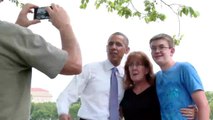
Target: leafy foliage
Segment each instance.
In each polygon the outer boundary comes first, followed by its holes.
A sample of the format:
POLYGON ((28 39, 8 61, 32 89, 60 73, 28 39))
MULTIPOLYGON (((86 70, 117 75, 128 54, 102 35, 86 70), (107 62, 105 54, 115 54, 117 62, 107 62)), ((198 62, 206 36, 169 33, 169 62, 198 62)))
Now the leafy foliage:
MULTIPOLYGON (((182 15, 193 17, 195 18, 199 16, 199 13, 192 8, 192 7, 179 4, 173 4, 175 3, 169 4, 162 0, 157 1, 155 0, 144 0, 144 1, 141 0, 141 4, 143 2, 143 5, 145 5, 140 7, 145 9, 141 10, 138 10, 135 6, 133 2, 133 0, 96 0, 95 3, 96 9, 101 8, 99 7, 104 6, 107 8, 108 12, 117 12, 118 15, 122 17, 128 18, 133 17, 139 17, 137 18, 142 19, 147 23, 154 22, 159 21, 157 20, 163 21, 166 19, 166 15, 163 13, 158 9, 157 8, 164 6, 170 8, 172 12, 174 12, 175 15, 177 15, 179 22, 179 30, 178 34, 173 36, 176 45, 179 45, 183 37, 184 36, 180 34, 180 18, 178 18, 184 16, 182 15)), ((80 8, 85 10, 89 2, 89 0, 81 0, 81 4, 80 8)))
POLYGON ((213 92, 211 91, 212 92, 208 91, 207 90, 206 94, 210 108, 211 112, 210 113, 210 119, 213 120, 213 92))
MULTIPOLYGON (((58 120, 58 116, 57 112, 56 103, 52 102, 46 102, 44 103, 32 103, 31 106, 31 120, 58 120)), ((78 100, 78 102, 73 104, 73 105, 70 106, 70 110, 69 110, 71 115, 72 115, 73 120, 76 120, 78 118, 77 115, 78 110, 80 107, 80 103, 78 100)))
POLYGON ((13 3, 17 4, 15 5, 22 8, 24 4, 25 3, 22 3, 17 0, 8 0, 11 1, 13 3))
MULTIPOLYGON (((109 12, 117 12, 118 15, 123 17, 124 16, 125 18, 134 17, 144 18, 145 22, 149 23, 150 22, 156 22, 154 21, 159 20, 163 21, 166 19, 166 15, 163 13, 158 12, 157 7, 163 5, 170 8, 174 13, 180 16, 182 16, 184 13, 186 16, 190 15, 190 17, 198 17, 199 13, 192 8, 193 7, 177 4, 168 4, 162 0, 158 1, 154 0, 144 0, 143 2, 144 6, 144 10, 143 11, 139 11, 134 5, 133 0, 95 0, 95 3, 96 9, 100 8, 100 7, 105 5, 105 6, 109 12), (177 10, 174 10, 175 7, 178 7, 177 10), (162 4, 160 4, 161 2, 162 4)), ((89 4, 89 0, 81 0, 81 3, 80 8, 82 9, 86 9, 88 4, 89 4)), ((142 3, 142 0, 141 1, 142 3)))
MULTIPOLYGON (((161 10, 157 8, 167 7, 177 16, 179 23, 179 29, 177 34, 173 36, 175 41, 176 45, 179 45, 181 40, 183 37, 184 36, 180 34, 180 18, 178 18, 184 16, 182 15, 193 17, 195 18, 199 16, 199 12, 195 11, 192 7, 184 5, 172 3, 168 3, 163 0, 140 0, 143 6, 140 6, 140 8, 136 8, 134 2, 136 1, 138 2, 139 0, 97 0, 93 1, 85 0, 81 0, 81 3, 80 8, 85 10, 90 2, 94 2, 96 9, 98 9, 102 6, 106 6, 105 7, 108 11, 109 12, 117 12, 117 16, 118 15, 127 19, 131 17, 139 17, 137 18, 142 19, 147 23, 154 22, 158 21, 158 20, 163 21, 165 20, 167 16, 165 13, 159 11, 161 10)), ((14 3, 18 6, 23 6, 23 3, 21 3, 17 0, 8 0, 14 3)))
POLYGON ((194 9, 192 7, 182 6, 182 8, 179 12, 179 14, 181 17, 184 13, 187 17, 188 13, 191 17, 195 17, 195 18, 199 16, 199 14, 196 10, 195 12, 194 9))
POLYGON ((178 36, 174 35, 172 36, 174 37, 172 37, 174 41, 175 45, 179 45, 181 40, 182 40, 183 36, 183 35, 178 36))
POLYGON ((31 110, 31 120, 49 120, 49 119, 53 120, 57 120, 58 119, 57 110, 56 112, 56 107, 55 103, 48 102, 46 103, 32 103, 31 110))
POLYGON ((71 105, 69 112, 70 110, 69 114, 70 113, 73 119, 73 120, 77 120, 78 118, 77 114, 80 107, 80 101, 77 102, 73 104, 72 103, 72 107, 71 105))

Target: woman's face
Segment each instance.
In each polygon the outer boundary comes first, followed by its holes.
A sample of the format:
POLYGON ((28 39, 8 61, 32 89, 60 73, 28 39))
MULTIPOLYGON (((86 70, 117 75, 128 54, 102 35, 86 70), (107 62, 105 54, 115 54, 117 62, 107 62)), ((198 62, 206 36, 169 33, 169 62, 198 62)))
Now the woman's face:
POLYGON ((144 66, 140 60, 133 60, 129 63, 128 67, 130 75, 131 80, 135 83, 140 82, 144 80, 146 80, 146 79, 145 77, 148 72, 147 68, 144 66))

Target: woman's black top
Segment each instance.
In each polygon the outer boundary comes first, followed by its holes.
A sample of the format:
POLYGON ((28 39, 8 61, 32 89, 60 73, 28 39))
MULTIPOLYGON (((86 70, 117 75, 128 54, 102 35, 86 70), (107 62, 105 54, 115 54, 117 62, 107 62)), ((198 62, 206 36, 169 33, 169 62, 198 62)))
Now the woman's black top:
POLYGON ((155 86, 152 86, 146 89, 146 90, 139 94, 138 95, 134 93, 132 88, 126 90, 124 94, 124 96, 120 104, 120 105, 122 109, 123 115, 125 119, 126 120, 161 120, 160 111, 160 107, 157 95, 155 86))

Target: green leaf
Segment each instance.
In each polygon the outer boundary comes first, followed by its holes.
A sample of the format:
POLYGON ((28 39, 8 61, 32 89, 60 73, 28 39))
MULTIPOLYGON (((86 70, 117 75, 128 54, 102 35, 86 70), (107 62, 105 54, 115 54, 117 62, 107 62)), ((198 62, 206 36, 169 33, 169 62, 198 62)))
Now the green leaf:
POLYGON ((177 46, 181 45, 180 44, 181 39, 182 41, 183 35, 178 35, 180 36, 173 35, 173 37, 172 37, 174 41, 174 44, 177 46))
POLYGON ((158 17, 161 21, 164 21, 166 18, 167 17, 163 14, 159 14, 158 17))

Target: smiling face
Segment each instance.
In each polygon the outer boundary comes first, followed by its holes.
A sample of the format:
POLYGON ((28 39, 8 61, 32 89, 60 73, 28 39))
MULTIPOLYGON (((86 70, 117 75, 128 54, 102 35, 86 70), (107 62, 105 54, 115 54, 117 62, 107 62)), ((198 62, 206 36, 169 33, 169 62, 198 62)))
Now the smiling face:
POLYGON ((168 62, 169 64, 170 62, 172 59, 172 57, 174 52, 174 48, 169 46, 168 42, 166 41, 168 40, 162 39, 158 39, 160 40, 156 40, 150 43, 151 53, 153 59, 160 67, 167 66, 168 62))
POLYGON ((157 64, 159 65, 162 70, 165 70, 172 66, 175 62, 172 58, 172 57, 175 52, 175 45, 172 37, 166 34, 162 33, 161 34, 155 35, 155 36, 151 38, 149 44, 150 42, 151 54, 153 59, 156 63, 157 64))
POLYGON ((129 51, 128 44, 128 42, 124 36, 115 34, 113 35, 109 38, 108 43, 106 47, 107 51, 107 55, 109 60, 114 66, 118 66, 120 63, 125 53, 126 55, 129 51))

